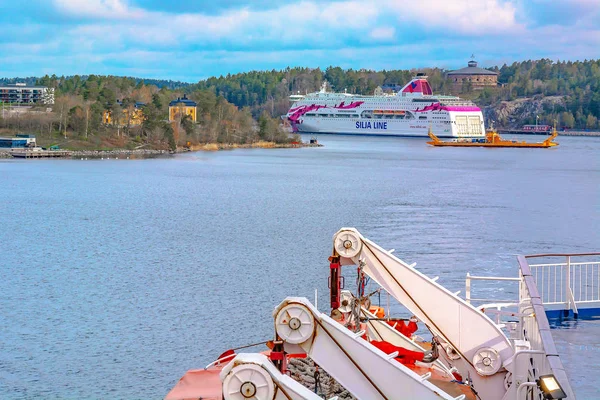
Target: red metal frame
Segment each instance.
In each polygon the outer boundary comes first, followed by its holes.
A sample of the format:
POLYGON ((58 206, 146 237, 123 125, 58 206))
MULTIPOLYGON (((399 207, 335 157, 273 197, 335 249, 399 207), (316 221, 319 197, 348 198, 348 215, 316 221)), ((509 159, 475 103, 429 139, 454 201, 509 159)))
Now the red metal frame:
POLYGON ((336 309, 340 307, 341 278, 341 268, 340 261, 339 257, 330 257, 330 276, 329 280, 330 294, 331 309, 336 309))

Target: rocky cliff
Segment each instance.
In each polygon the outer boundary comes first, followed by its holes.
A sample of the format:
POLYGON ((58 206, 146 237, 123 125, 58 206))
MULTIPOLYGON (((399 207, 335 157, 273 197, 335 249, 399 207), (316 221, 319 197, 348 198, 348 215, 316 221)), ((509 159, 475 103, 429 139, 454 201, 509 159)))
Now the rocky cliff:
POLYGON ((511 101, 503 101, 483 108, 484 117, 486 121, 486 127, 493 121, 495 126, 506 128, 518 128, 526 124, 535 124, 536 115, 540 115, 539 124, 551 124, 552 121, 547 121, 542 118, 542 115, 547 115, 561 111, 565 109, 565 100, 564 96, 537 96, 530 98, 521 98, 511 101))

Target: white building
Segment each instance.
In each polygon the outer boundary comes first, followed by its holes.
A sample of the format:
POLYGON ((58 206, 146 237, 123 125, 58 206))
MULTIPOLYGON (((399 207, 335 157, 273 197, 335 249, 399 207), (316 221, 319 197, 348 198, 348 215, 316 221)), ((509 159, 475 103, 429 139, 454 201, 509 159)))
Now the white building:
POLYGON ((50 105, 54 104, 54 88, 49 88, 45 86, 38 86, 28 85, 24 83, 18 83, 14 84, 7 84, 3 86, 0 86, 0 103, 7 103, 15 105, 31 105, 36 103, 50 105))

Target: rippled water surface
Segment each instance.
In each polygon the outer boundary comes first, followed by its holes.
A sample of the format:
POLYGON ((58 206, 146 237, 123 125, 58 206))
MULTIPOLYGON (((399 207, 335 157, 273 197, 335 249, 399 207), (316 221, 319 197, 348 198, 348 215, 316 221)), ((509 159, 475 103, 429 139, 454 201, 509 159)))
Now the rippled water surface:
MULTIPOLYGON (((600 138, 564 137, 555 149, 486 149, 430 148, 420 139, 321 136, 322 148, 237 150, 211 153, 190 153, 170 158, 139 160, 0 160, 0 234, 2 246, 0 292, 0 398, 150 398, 161 399, 187 369, 204 366, 225 349, 272 337, 272 308, 289 294, 313 298, 316 287, 321 294, 321 308, 325 307, 331 236, 342 226, 354 226, 367 236, 430 275, 452 290, 464 290, 465 273, 517 276, 515 254, 524 253, 599 251, 600 237, 600 138)), ((579 398, 597 398, 600 325, 595 321, 553 330, 579 398)), ((497 294, 503 289, 491 285, 486 289, 497 294)))

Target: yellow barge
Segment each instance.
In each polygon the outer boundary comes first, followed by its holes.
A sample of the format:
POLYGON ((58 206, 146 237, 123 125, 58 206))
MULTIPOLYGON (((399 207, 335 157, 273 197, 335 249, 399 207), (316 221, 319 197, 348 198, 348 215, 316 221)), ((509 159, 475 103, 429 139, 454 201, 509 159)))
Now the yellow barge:
POLYGON ((535 142, 533 143, 522 141, 507 140, 502 138, 498 133, 493 130, 488 131, 485 138, 479 139, 456 139, 452 141, 442 141, 429 130, 428 135, 433 140, 426 142, 430 145, 434 146, 469 147, 497 147, 520 148, 547 148, 559 145, 554 140, 558 134, 555 128, 547 139, 542 142, 535 142))

